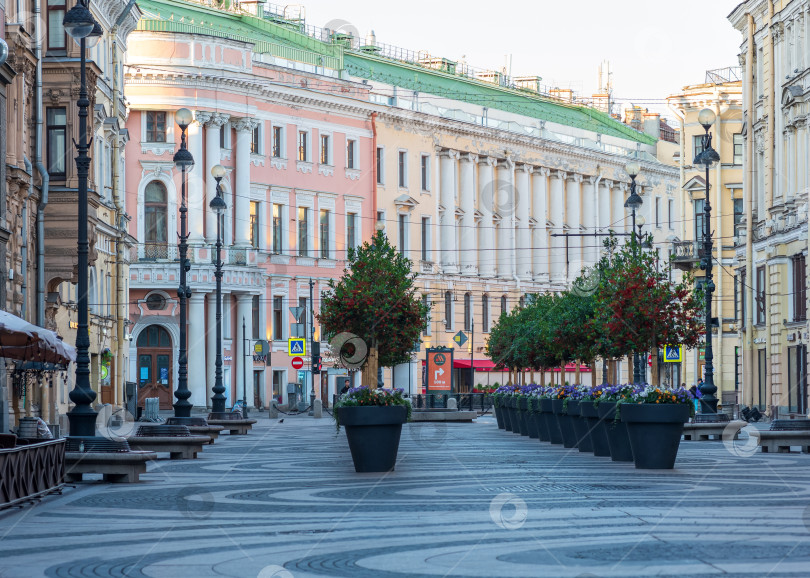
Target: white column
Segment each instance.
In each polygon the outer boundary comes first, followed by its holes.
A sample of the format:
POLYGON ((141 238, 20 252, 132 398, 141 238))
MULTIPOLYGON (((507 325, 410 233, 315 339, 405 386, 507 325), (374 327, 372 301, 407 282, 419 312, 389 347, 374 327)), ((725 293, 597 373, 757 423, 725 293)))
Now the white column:
POLYGON ((478 248, 478 269, 481 277, 495 277, 497 258, 495 248, 495 231, 493 217, 495 211, 493 190, 495 185, 494 180, 494 169, 495 159, 490 157, 480 158, 478 172, 478 208, 482 215, 480 226, 480 244, 478 248))
MULTIPOLYGON (((563 184, 567 174, 558 170, 551 173, 550 186, 550 197, 549 201, 552 227, 552 233, 560 234, 565 233, 564 224, 565 201, 563 184)), ((550 253, 551 269, 551 281, 557 283, 564 282, 565 270, 565 242, 563 237, 551 237, 551 249, 550 253)))
POLYGON ((458 273, 456 242, 455 193, 456 186, 455 173, 455 163, 458 156, 458 151, 443 150, 439 153, 440 163, 440 204, 443 211, 440 215, 440 243, 439 247, 442 270, 445 274, 453 274, 458 273))
POLYGON ((253 118, 243 117, 231 122, 236 132, 236 174, 234 194, 235 214, 234 237, 234 246, 242 248, 250 247, 250 171, 251 163, 250 159, 252 132, 258 125, 259 121, 253 118))
POLYGON ((206 334, 205 293, 194 292, 189 300, 188 321, 188 387, 191 392, 190 402, 196 407, 205 407, 207 403, 206 370, 206 347, 205 338, 206 334))
POLYGON ((600 233, 608 233, 608 229, 615 229, 611 215, 611 193, 612 181, 601 179, 598 191, 596 191, 598 199, 598 225, 600 233))
MULTIPOLYGON (((568 233, 577 233, 581 232, 581 185, 583 178, 581 174, 570 174, 566 181, 566 223, 569 228, 568 233)), ((581 252, 582 241, 582 237, 568 237, 568 243, 569 247, 567 259, 568 263, 568 280, 570 281, 576 278, 581 270, 582 260, 582 250, 581 252)))
POLYGON ((203 143, 202 127, 198 112, 198 118, 189 125, 187 130, 188 148, 194 159, 194 164, 187 177, 188 187, 187 199, 189 226, 189 243, 193 245, 201 245, 204 240, 204 216, 206 208, 203 174, 203 143))
POLYGON ((535 168, 532 177, 532 217, 536 222, 532 237, 533 273, 535 281, 548 281, 549 277, 548 246, 548 234, 546 225, 547 219, 547 185, 549 169, 545 168, 535 168))
POLYGON ((615 230, 618 232, 629 232, 631 225, 627 212, 624 206, 626 194, 628 189, 627 183, 621 182, 612 188, 611 194, 613 209, 611 218, 611 222, 615 224, 615 230))
POLYGON ((235 399, 242 399, 243 385, 246 385, 246 389, 248 405, 252 404, 252 375, 253 367, 252 356, 245 356, 250 350, 246 349, 243 337, 243 319, 245 324, 244 334, 248 339, 252 339, 252 304, 253 296, 248 294, 237 294, 237 313, 234 328, 233 340, 235 353, 233 366, 235 374, 231 376, 236 386, 235 399), (247 384, 244 383, 247 378, 247 384))
MULTIPOLYGON (((216 195, 216 183, 211 174, 212 167, 220 163, 221 155, 220 138, 222 127, 227 121, 228 115, 217 113, 204 113, 198 112, 197 116, 205 125, 205 160, 204 169, 201 176, 205 182, 205 197, 206 201, 205 212, 205 231, 207 243, 216 243, 216 214, 209 207, 210 202, 216 195)), ((202 161, 198 165, 203 166, 202 161)))
MULTIPOLYGON (((597 225, 596 211, 597 207, 596 186, 597 177, 589 176, 584 179, 582 194, 582 224, 584 225, 586 233, 596 233, 597 225)), ((600 237, 582 237, 583 257, 584 266, 591 266, 598 260, 600 237)))
POLYGON ((530 178, 532 171, 532 166, 522 164, 517 167, 515 175, 515 220, 517 228, 515 250, 516 274, 522 281, 532 281, 532 232, 530 228, 530 207, 531 195, 530 178))
POLYGON ((476 235, 475 216, 475 184, 474 180, 476 155, 467 153, 461 155, 460 160, 459 180, 460 198, 460 206, 463 212, 460 231, 460 252, 461 274, 466 275, 477 275, 476 235))
POLYGON ((208 326, 206 337, 206 405, 210 408, 213 395, 213 389, 215 382, 216 333, 216 292, 207 294, 206 299, 206 303, 208 326))
POLYGON ((497 179, 493 192, 497 212, 500 217, 497 246, 498 258, 498 278, 511 279, 514 273, 515 201, 514 172, 515 163, 510 159, 504 159, 497 164, 497 179))

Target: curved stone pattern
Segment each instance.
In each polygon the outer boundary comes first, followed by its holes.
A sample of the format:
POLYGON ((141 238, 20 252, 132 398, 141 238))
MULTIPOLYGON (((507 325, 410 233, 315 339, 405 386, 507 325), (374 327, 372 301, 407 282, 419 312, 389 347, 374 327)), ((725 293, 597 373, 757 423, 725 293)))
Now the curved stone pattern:
POLYGON ((778 576, 805 575, 810 564, 810 472, 807 455, 737 455, 722 442, 683 442, 674 472, 649 472, 498 430, 491 416, 471 424, 415 423, 405 425, 396 470, 388 474, 355 474, 344 433, 335 436, 332 420, 288 417, 283 423, 260 418, 250 436, 221 439, 192 462, 154 461, 138 485, 82 485, 22 510, 3 514, 4 537, 0 542, 0 577, 120 576, 137 577, 188 576, 339 576, 378 577, 409 576, 618 576, 746 574, 778 576))

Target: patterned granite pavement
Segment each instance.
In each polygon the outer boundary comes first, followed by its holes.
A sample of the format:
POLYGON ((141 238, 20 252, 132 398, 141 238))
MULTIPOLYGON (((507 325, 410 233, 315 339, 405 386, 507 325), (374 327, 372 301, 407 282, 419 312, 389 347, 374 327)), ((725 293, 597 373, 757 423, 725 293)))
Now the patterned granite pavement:
POLYGON ((287 417, 283 423, 262 418, 248 437, 222 437, 194 461, 160 461, 152 464, 139 485, 84 483, 27 508, 0 512, 0 578, 37 577, 119 576, 160 578, 222 576, 248 578, 335 576, 370 577, 419 576, 704 576, 709 575, 810 576, 810 455, 765 455, 717 442, 683 442, 675 471, 649 472, 498 430, 491 416, 470 424, 406 424, 396 471, 387 475, 354 473, 344 432, 336 436, 331 418, 287 417))

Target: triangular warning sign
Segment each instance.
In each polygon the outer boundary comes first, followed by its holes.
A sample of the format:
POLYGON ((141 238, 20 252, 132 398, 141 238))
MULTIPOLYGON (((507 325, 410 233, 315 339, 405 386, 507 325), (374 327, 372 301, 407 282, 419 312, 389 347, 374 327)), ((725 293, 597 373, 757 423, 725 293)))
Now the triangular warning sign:
POLYGON ((671 359, 676 360, 680 358, 680 352, 678 347, 667 347, 667 359, 671 359))
POLYGON ((303 354, 304 350, 303 346, 303 342, 299 341, 294 341, 291 345, 291 353, 294 354, 303 354))

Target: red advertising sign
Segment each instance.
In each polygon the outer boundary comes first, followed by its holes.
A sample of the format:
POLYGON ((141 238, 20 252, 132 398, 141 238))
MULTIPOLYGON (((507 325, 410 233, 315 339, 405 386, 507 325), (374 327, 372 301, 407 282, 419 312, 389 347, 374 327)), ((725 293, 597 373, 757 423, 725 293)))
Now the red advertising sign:
POLYGON ((427 375, 427 389, 428 393, 436 391, 448 392, 452 392, 452 366, 453 352, 449 349, 442 348, 438 349, 429 349, 426 351, 427 355, 426 371, 427 375))
POLYGON ((302 358, 300 357, 293 357, 292 362, 292 367, 297 370, 301 369, 302 368, 304 363, 302 358))

